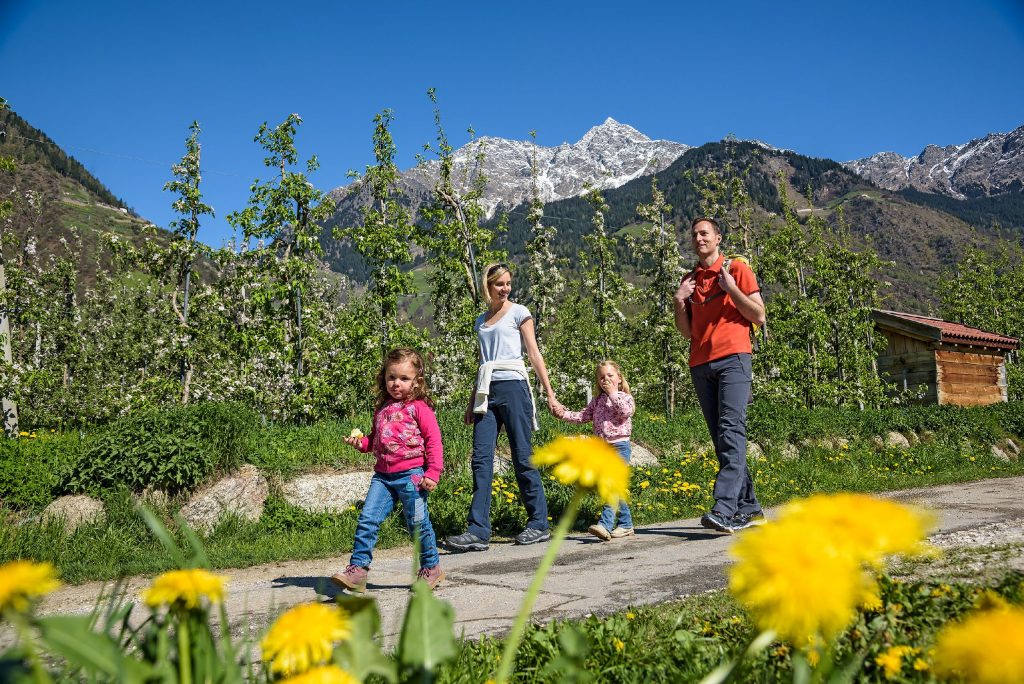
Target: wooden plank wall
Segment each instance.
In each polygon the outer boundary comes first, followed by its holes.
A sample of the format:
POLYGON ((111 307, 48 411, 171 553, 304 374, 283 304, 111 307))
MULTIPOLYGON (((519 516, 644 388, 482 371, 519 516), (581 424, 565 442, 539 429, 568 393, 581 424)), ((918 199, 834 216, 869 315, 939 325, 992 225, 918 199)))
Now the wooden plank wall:
POLYGON ((984 405, 1006 401, 1007 393, 1005 368, 1003 354, 996 351, 977 348, 960 348, 949 345, 943 345, 935 351, 937 375, 938 396, 940 404, 953 404, 965 406, 984 405))
POLYGON ((931 404, 938 403, 939 399, 937 382, 938 378, 935 356, 931 343, 905 336, 893 331, 885 330, 888 342, 885 352, 879 357, 877 362, 879 373, 883 379, 894 384, 901 389, 905 386, 910 389, 923 385, 927 388, 921 402, 931 404))

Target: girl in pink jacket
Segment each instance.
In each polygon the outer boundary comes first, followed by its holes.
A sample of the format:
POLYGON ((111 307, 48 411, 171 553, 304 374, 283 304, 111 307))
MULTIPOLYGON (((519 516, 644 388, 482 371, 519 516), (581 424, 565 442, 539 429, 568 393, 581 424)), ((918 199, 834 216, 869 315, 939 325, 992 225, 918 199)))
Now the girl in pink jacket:
MULTIPOLYGON (((553 415, 568 422, 581 423, 592 422, 594 433, 608 442, 628 464, 631 456, 631 417, 635 411, 635 404, 627 383, 618 364, 610 360, 604 360, 596 366, 595 397, 582 412, 567 411, 560 403, 555 410, 553 415)), ((610 505, 605 505, 599 522, 589 527, 588 532, 604 541, 634 535, 634 529, 630 510, 626 502, 622 500, 618 512, 618 524, 616 528, 616 512, 610 505)))
POLYGON ((377 377, 378 398, 371 432, 368 438, 356 430, 344 441, 362 452, 373 452, 376 458, 374 473, 357 525, 351 560, 345 570, 332 576, 332 581, 350 590, 364 592, 373 551, 381 524, 397 503, 401 502, 409 534, 418 534, 420 543, 420 568, 418 576, 433 589, 445 577, 440 568, 436 539, 427 508, 428 495, 437 485, 444 465, 441 434, 425 382, 423 359, 419 353, 409 348, 397 348, 388 353, 377 377))

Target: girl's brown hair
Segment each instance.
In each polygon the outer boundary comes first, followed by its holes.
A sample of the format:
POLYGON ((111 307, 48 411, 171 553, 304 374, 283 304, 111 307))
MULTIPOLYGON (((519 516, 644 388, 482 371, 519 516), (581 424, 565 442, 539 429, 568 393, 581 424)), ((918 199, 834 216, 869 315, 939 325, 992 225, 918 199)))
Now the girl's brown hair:
POLYGON ((505 273, 511 273, 511 268, 506 264, 497 262, 488 265, 483 271, 482 284, 482 295, 486 304, 490 306, 492 299, 490 293, 490 287, 505 273))
POLYGON ((429 393, 425 378, 425 366, 423 358, 415 349, 403 347, 391 350, 385 357, 377 376, 376 383, 377 394, 375 412, 379 410, 390 401, 391 397, 387 390, 386 381, 387 371, 392 365, 407 362, 411 362, 416 372, 416 376, 411 395, 410 400, 420 399, 433 409, 434 405, 429 393))
POLYGON ((631 392, 628 383, 620 367, 614 360, 606 359, 598 363, 595 368, 595 396, 599 396, 603 391, 600 384, 601 369, 605 366, 612 366, 616 371, 620 378, 620 385, 619 390, 631 395, 631 392))

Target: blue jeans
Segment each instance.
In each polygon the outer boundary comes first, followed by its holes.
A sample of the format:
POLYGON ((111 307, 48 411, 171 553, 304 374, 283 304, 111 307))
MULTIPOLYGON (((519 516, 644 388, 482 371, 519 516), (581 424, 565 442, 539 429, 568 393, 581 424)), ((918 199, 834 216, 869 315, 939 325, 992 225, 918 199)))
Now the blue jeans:
MULTIPOLYGON (((611 506, 606 504, 603 508, 599 523, 606 529, 610 531, 614 528, 616 517, 616 512, 611 506)), ((633 527, 631 512, 624 499, 619 505, 618 513, 619 525, 625 528, 629 528, 633 527)), ((629 465, 631 458, 631 442, 629 439, 610 444, 629 465)))
POLYGON ((427 511, 427 500, 429 493, 418 486, 423 474, 423 468, 414 468, 409 470, 388 474, 375 472, 371 480, 370 486, 358 521, 350 564, 368 568, 372 560, 372 551, 375 545, 381 524, 397 503, 401 502, 407 528, 412 535, 418 527, 421 551, 420 564, 422 568, 431 568, 439 564, 435 534, 427 511))
POLYGON ((533 403, 525 380, 504 380, 491 382, 487 413, 474 415, 472 466, 473 480, 473 492, 467 530, 486 542, 491 536, 490 515, 495 447, 500 426, 504 425, 509 439, 513 466, 521 498, 528 517, 526 528, 548 530, 546 500, 539 471, 531 464, 533 421, 533 403))
POLYGON ((715 503, 712 510, 726 518, 738 514, 749 514, 762 510, 755 496, 753 483, 746 459, 746 413, 752 378, 750 354, 742 353, 727 356, 691 368, 691 377, 715 450, 719 465, 714 487, 715 503))

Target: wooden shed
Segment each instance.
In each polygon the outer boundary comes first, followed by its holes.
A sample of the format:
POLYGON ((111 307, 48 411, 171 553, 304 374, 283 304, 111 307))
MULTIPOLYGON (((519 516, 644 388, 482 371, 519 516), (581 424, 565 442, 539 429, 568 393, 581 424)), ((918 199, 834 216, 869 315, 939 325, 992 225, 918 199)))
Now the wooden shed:
POLYGON ((965 406, 990 404, 1007 401, 1005 354, 1018 348, 1018 339, 935 318, 892 311, 874 310, 872 314, 877 328, 887 337, 887 349, 878 358, 878 369, 881 376, 899 387, 912 389, 923 384, 927 389, 921 403, 953 404, 965 406))

